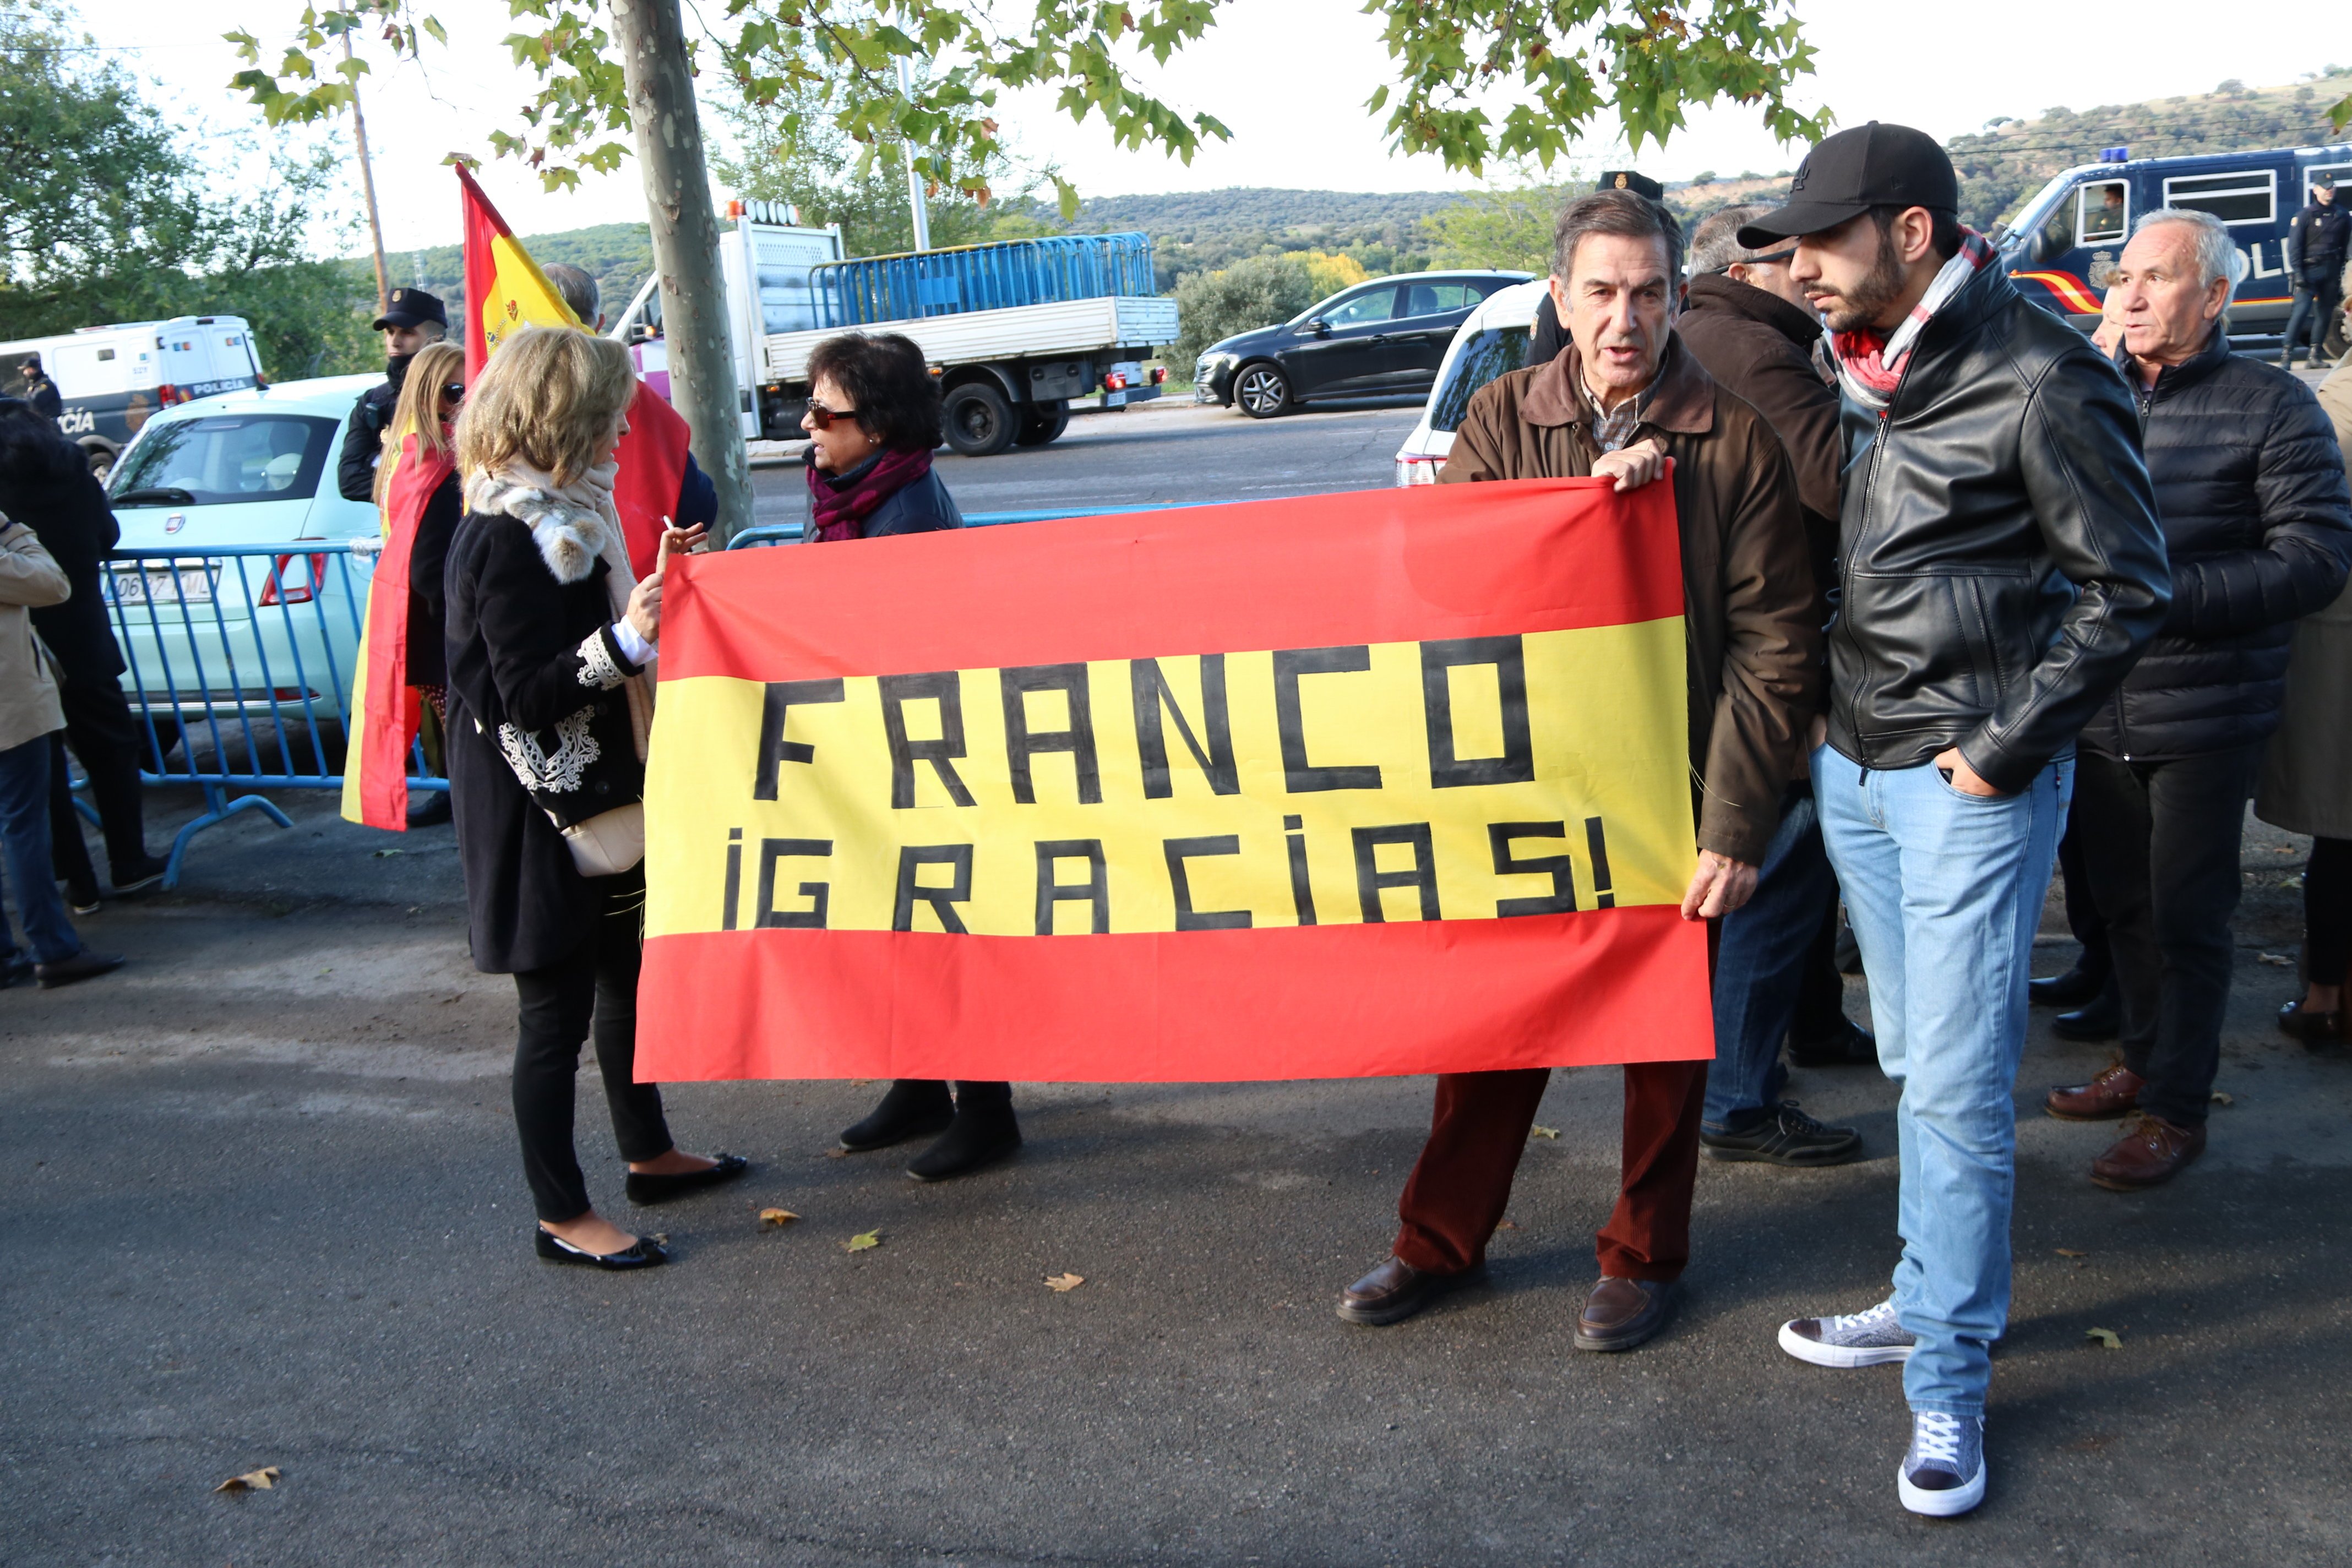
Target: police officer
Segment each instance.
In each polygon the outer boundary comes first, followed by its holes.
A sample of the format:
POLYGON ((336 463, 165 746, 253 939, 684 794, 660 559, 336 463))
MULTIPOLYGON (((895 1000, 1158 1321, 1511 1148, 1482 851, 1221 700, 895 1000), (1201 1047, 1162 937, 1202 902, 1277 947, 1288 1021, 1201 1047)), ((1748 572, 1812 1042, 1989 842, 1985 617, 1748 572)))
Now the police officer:
POLYGON ((448 322, 442 300, 421 289, 401 288, 391 290, 387 310, 374 321, 373 328, 384 333, 388 358, 386 381, 362 394, 349 418, 339 466, 339 490, 345 500, 362 502, 373 502, 374 471, 380 458, 383 434, 391 418, 411 359, 418 350, 446 336, 448 322))
POLYGON ((55 384, 47 376, 39 354, 27 355, 19 368, 24 382, 19 395, 39 414, 51 420, 57 420, 63 412, 61 395, 55 384))
POLYGON ((2330 336, 2341 304, 2340 274, 2352 246, 2352 211, 2339 199, 2333 176, 2323 174, 2315 179, 2310 189, 2311 200, 2292 221, 2284 244, 2284 258, 2293 288, 2293 308, 2283 337, 2280 365, 2291 368, 2296 347, 2308 322, 2311 343, 2306 363, 2315 368, 2323 363, 2324 346, 2330 336))

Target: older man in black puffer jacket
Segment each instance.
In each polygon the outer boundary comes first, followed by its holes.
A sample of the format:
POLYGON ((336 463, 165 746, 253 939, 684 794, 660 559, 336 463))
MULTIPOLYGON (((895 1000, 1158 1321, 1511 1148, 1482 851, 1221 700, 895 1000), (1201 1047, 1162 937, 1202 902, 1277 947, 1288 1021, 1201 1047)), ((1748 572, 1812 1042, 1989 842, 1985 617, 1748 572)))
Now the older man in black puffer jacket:
POLYGON ((2110 285, 2123 299, 2124 349, 2117 361, 2135 391, 2174 582, 2168 621, 2120 689, 2085 725, 2077 787, 2087 869, 2109 929, 2124 1006, 2124 1058, 2086 1084, 2053 1089, 2045 1106, 2062 1120, 2097 1120, 2138 1110, 2141 1118, 2092 1165, 2092 1180, 2113 1190, 2134 1190, 2166 1181, 2201 1152, 2233 959, 2231 921, 2240 894, 2243 811, 2265 741, 2279 727, 2293 621, 2329 604, 2344 586, 2352 549, 2352 506, 2334 432, 2309 389, 2284 371, 2231 353, 2222 312, 2229 298, 2232 243, 2223 225, 2204 213, 2166 208, 2143 216, 2110 285))

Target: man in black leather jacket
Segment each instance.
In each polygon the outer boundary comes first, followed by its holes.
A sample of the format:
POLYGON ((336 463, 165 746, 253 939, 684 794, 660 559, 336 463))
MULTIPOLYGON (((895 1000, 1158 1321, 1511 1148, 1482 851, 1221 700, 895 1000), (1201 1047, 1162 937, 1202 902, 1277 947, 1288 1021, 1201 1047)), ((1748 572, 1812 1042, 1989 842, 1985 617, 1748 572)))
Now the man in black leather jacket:
POLYGON ((2083 731, 2078 824, 2095 898, 2105 915, 2123 1005, 2123 1058, 2086 1083, 2053 1089, 2044 1108, 2065 1121, 2141 1115, 2090 1168, 2094 1183, 2118 1191, 2166 1182, 2201 1152, 2233 962, 2231 918, 2240 896, 2243 811, 2268 737, 2279 727, 2294 620, 2330 604, 2344 586, 2352 542, 2352 505, 2333 430, 2312 392, 2287 372, 2231 353, 2223 319, 2234 256, 2228 228, 2207 213, 2165 207, 2143 216, 2110 283, 2110 300, 2121 300, 2125 371, 2134 388, 2174 581, 2169 616, 2147 652, 2083 731))
POLYGON ((2020 296, 1985 241, 1958 225, 1958 178, 1941 147, 1920 132, 1873 122, 1830 137, 1799 168, 1787 205, 1741 228, 1744 246, 1799 239, 1790 271, 1824 318, 1840 377, 1846 437, 1827 743, 1812 754, 1817 809, 1864 957, 1883 1068, 1904 1087, 1898 1109, 1903 1253, 1889 1300, 1857 1314, 1794 1320, 1780 1331, 1782 1349, 1816 1365, 1852 1367, 1901 1360, 1915 1431, 1897 1484, 1905 1508, 1937 1517, 1968 1511, 1984 1496, 1982 1424, 1990 1345, 2007 1327, 2014 1148, 2013 1089, 2024 1029, 2032 946, 2066 810, 2074 737, 2161 625, 2170 589, 2129 393, 2082 336, 2020 296))

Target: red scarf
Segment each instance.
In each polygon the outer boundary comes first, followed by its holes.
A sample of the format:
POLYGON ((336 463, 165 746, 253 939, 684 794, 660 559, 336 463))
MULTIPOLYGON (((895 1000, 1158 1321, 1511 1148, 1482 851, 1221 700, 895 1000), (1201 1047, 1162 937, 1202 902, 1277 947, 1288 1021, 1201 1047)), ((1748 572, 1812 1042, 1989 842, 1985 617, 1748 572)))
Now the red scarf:
POLYGON ((889 497, 931 472, 933 453, 929 449, 887 451, 869 462, 845 487, 812 466, 806 471, 816 542, 832 542, 861 538, 863 522, 889 497))

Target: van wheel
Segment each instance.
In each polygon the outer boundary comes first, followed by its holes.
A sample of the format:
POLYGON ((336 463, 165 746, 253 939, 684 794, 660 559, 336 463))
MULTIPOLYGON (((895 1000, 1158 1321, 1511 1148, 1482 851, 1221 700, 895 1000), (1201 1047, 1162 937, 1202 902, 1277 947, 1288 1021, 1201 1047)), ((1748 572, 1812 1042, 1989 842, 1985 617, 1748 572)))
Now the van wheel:
POLYGON ((102 447, 93 446, 86 449, 89 465, 92 475, 103 484, 108 479, 116 460, 117 454, 112 450, 102 447))
POLYGON ((1050 444, 1066 430, 1071 416, 1067 400, 1055 400, 1024 408, 1022 412, 1016 444, 1024 447, 1041 447, 1050 444))
POLYGON ((945 441, 953 450, 965 457, 983 457, 998 454, 1013 443, 1016 434, 1016 423, 1009 402, 996 387, 985 382, 970 382, 948 393, 944 408, 945 441))
POLYGON ((1244 367, 1234 381, 1234 400, 1246 415, 1255 418, 1270 418, 1285 413, 1292 404, 1291 390, 1286 375, 1276 365, 1259 362, 1244 367))

